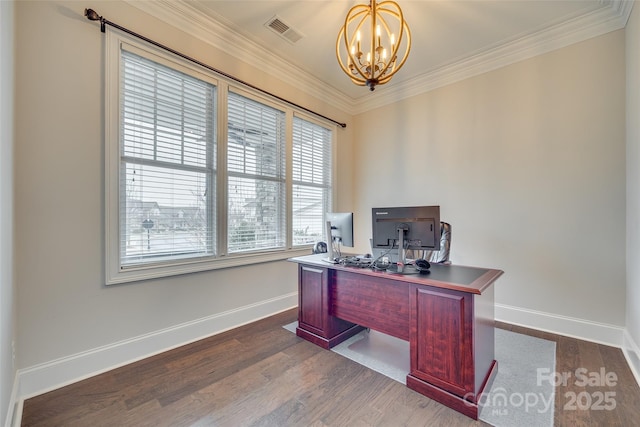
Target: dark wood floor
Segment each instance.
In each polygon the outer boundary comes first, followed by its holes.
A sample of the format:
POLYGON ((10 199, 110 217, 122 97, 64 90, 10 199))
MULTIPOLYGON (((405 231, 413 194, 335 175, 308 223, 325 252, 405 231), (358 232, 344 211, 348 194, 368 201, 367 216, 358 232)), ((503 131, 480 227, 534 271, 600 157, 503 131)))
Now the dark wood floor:
MULTIPOLYGON (((22 426, 354 426, 480 426, 485 424, 468 418, 413 391, 401 384, 332 352, 324 350, 297 337, 281 327, 297 319, 297 310, 286 312, 111 371, 24 401, 22 426)), ((499 323, 502 328, 557 342, 556 371, 573 373, 579 366, 596 373, 601 367, 619 377, 615 387, 577 387, 574 379, 556 388, 555 426, 640 426, 640 391, 620 349, 499 323), (615 410, 568 410, 572 405, 566 394, 586 391, 614 391, 615 410)))

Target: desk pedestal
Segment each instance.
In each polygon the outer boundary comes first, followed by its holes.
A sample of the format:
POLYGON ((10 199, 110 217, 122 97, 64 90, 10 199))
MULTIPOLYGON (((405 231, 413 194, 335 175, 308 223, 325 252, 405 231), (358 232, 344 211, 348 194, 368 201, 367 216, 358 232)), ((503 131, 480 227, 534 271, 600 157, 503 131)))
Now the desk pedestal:
MULTIPOLYGON (((439 276, 404 276, 339 266, 325 266, 316 262, 304 263, 302 257, 294 260, 299 263, 299 321, 297 335, 327 349, 347 339, 367 327, 410 342, 410 371, 406 379, 408 387, 474 419, 478 417, 478 402, 484 390, 489 389, 497 371, 497 363, 494 359, 494 294, 493 281, 503 273, 498 270, 480 269, 470 270, 443 270, 440 277, 467 277, 474 274, 469 285, 433 280, 439 276)), ((447 269, 469 269, 468 267, 436 266, 447 269)))
POLYGON ((475 419, 478 415, 478 400, 488 384, 489 388, 497 371, 497 363, 494 359, 494 287, 489 287, 481 295, 426 286, 409 285, 411 314, 410 331, 410 344, 411 370, 407 378, 407 386, 417 391, 475 419))
POLYGON ((340 343, 361 331, 363 327, 336 317, 330 314, 329 283, 329 277, 333 275, 333 270, 300 264, 299 269, 299 305, 298 326, 295 331, 298 336, 324 348, 328 349, 340 343))

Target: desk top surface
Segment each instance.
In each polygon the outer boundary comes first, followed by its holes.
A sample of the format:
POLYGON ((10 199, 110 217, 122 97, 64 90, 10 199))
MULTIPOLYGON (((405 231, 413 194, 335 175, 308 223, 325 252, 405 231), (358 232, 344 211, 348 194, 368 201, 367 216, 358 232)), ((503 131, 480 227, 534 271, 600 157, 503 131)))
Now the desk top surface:
POLYGON ((329 263, 323 260, 327 254, 318 254, 292 258, 288 261, 330 269, 364 275, 417 284, 480 294, 492 285, 498 277, 502 275, 503 271, 495 269, 464 266, 457 265, 431 264, 430 272, 426 274, 405 274, 386 271, 375 271, 369 268, 355 267, 329 263))

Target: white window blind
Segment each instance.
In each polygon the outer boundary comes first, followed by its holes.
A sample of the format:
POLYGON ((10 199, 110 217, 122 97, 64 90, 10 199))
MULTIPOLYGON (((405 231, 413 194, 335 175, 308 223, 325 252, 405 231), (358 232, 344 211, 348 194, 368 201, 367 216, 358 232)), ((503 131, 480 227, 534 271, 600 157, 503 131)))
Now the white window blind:
POLYGON ((285 248, 286 239, 286 204, 285 181, 286 177, 285 158, 285 116, 284 112, 230 91, 228 98, 228 134, 227 157, 228 191, 228 222, 227 248, 229 253, 285 248))
POLYGON ((127 51, 122 51, 120 95, 121 106, 120 189, 120 263, 122 267, 194 257, 210 256, 215 254, 215 130, 215 109, 216 86, 127 51))
POLYGON ((332 166, 331 162, 332 154, 332 131, 326 128, 294 116, 293 125, 293 177, 292 182, 293 198, 292 202, 293 242, 294 246, 310 244, 316 241, 323 240, 324 230, 323 222, 325 213, 331 211, 331 199, 332 183, 331 176, 332 166))
POLYGON ((279 100, 265 97, 248 88, 241 87, 219 75, 109 27, 106 40, 105 111, 105 269, 107 284, 123 283, 284 259, 308 252, 308 246, 324 237, 324 213, 331 210, 332 143, 335 138, 335 127, 295 109, 279 100))

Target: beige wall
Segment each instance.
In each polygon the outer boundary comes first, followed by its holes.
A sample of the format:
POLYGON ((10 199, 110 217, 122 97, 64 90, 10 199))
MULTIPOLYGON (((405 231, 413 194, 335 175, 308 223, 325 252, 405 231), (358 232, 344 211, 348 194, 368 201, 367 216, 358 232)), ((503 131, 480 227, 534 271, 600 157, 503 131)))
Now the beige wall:
MULTIPOLYGON (((349 116, 272 77, 145 15, 137 9, 121 2, 95 2, 91 4, 49 2, 16 2, 17 32, 16 88, 18 95, 15 116, 16 274, 18 286, 18 368, 24 368, 81 352, 282 296, 298 291, 295 265, 283 261, 109 287, 104 287, 104 165, 103 130, 104 42, 97 23, 88 21, 82 16, 84 7, 90 6, 108 19, 180 50, 222 70, 328 116, 348 122, 349 116)), ((350 163, 349 129, 338 133, 339 151, 346 164, 350 163)), ((351 199, 347 180, 339 189, 338 201, 351 199)), ((338 165, 338 177, 350 176, 350 168, 338 165)))
MULTIPOLYGON (((627 99, 627 108, 626 112, 627 124, 627 223, 627 272, 626 323, 627 329, 636 346, 640 345, 640 202, 640 7, 636 4, 626 27, 627 99)), ((636 372, 640 374, 640 354, 636 354, 632 359, 635 364, 636 372)))
POLYGON ((625 325, 625 101, 624 31, 620 30, 356 116, 354 126, 354 149, 358 154, 354 175, 356 235, 360 249, 366 250, 370 234, 372 206, 440 204, 442 219, 452 223, 452 258, 454 263, 498 268, 506 271, 496 286, 496 303, 619 326, 625 325))

